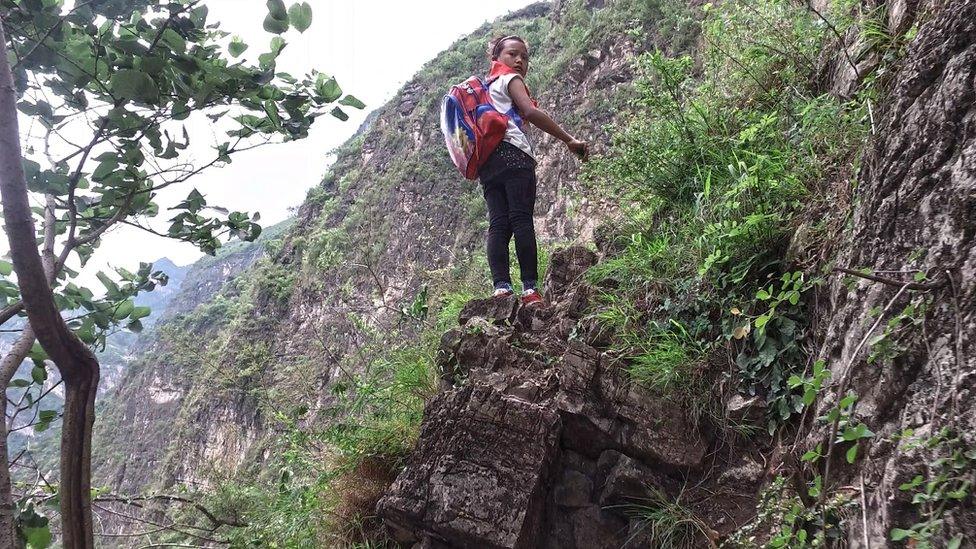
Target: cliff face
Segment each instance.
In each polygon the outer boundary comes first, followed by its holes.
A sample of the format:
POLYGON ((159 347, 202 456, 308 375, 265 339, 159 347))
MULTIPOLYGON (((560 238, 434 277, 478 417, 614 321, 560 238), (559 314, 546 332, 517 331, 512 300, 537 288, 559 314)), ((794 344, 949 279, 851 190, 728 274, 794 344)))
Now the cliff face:
POLYGON ((207 257, 178 273, 177 290, 154 303, 152 328, 128 346, 129 358, 119 372, 122 382, 107 388, 99 407, 99 426, 95 454, 101 481, 112 488, 136 491, 150 483, 169 449, 159 441, 171 440, 174 419, 181 398, 192 390, 194 379, 186 372, 200 367, 206 354, 207 342, 226 327, 229 300, 240 291, 234 281, 265 254, 268 243, 276 241, 289 222, 270 227, 255 243, 234 242, 221 249, 216 257, 207 257))
MULTIPOLYGON (((858 183, 858 201, 853 211, 853 226, 836 265, 866 267, 889 281, 861 280, 853 284, 836 283, 830 291, 830 315, 821 357, 835 366, 831 394, 818 408, 825 414, 848 389, 859 396, 854 414, 878 433, 860 472, 846 472, 852 480, 860 474, 866 486, 866 531, 855 525, 854 544, 884 545, 892 529, 911 526, 920 508, 911 502, 916 491, 904 488, 918 474, 926 483, 948 473, 941 460, 976 447, 976 413, 972 398, 976 359, 973 336, 976 331, 976 51, 976 1, 960 1, 918 6, 919 12, 892 9, 892 25, 910 26, 911 18, 922 14, 922 23, 886 101, 877 114, 877 136, 867 150, 858 183), (917 273, 922 286, 912 286, 901 273, 917 273), (874 327, 880 310, 894 316, 879 315, 885 323, 874 327)), ((941 516, 956 531, 974 533, 976 516, 965 504, 941 516)), ((974 463, 967 457, 962 468, 971 472, 974 463)), ((823 434, 816 430, 809 438, 813 441, 823 434)))
MULTIPOLYGON (((336 163, 299 210, 295 222, 265 260, 251 267, 238 288, 224 289, 217 300, 211 299, 226 274, 246 268, 253 260, 244 256, 193 269, 167 313, 169 327, 122 383, 122 388, 109 400, 99 422, 96 447, 113 447, 111 458, 97 460, 98 476, 110 485, 129 491, 186 483, 204 487, 214 475, 232 475, 260 463, 270 455, 276 414, 300 403, 309 407, 306 424, 328 424, 335 382, 366 367, 370 359, 364 350, 395 346, 412 338, 416 329, 402 323, 402 310, 427 287, 437 285, 453 272, 467 272, 482 252, 485 211, 479 186, 461 180, 445 154, 438 126, 439 99, 451 85, 485 69, 485 46, 492 36, 519 33, 533 45, 534 62, 529 81, 542 105, 574 132, 600 140, 602 123, 611 121, 618 92, 632 79, 628 53, 634 49, 626 35, 600 34, 595 47, 572 36, 587 32, 588 6, 574 6, 570 21, 567 6, 536 4, 479 29, 430 62, 339 151, 336 163), (133 439, 132 424, 147 435, 132 445, 118 442, 133 439)), ((597 208, 578 198, 577 162, 561 143, 532 132, 540 164, 536 221, 541 240, 549 242, 589 238, 597 208)))
MULTIPOLYGON (((427 405, 415 450, 394 466, 383 461, 387 447, 366 450, 384 469, 362 506, 378 513, 397 542, 425 547, 585 547, 660 546, 663 539, 699 546, 761 544, 780 533, 779 546, 802 546, 809 532, 837 544, 885 546, 897 536, 930 536, 937 521, 949 533, 976 531, 965 483, 972 476, 974 417, 970 394, 974 372, 976 191, 974 86, 976 1, 863 3, 873 34, 851 30, 811 57, 780 27, 799 62, 821 80, 789 95, 788 103, 827 91, 831 100, 858 96, 877 75, 882 93, 864 109, 868 139, 850 201, 815 195, 827 222, 800 220, 779 239, 728 224, 716 209, 697 234, 672 233, 668 224, 688 222, 661 213, 638 219, 634 235, 665 234, 665 251, 640 261, 656 278, 636 297, 625 294, 627 270, 609 287, 596 288, 583 274, 599 262, 616 266, 622 250, 613 221, 595 230, 617 207, 582 192, 577 162, 559 143, 535 131, 540 185, 535 222, 546 245, 597 241, 597 252, 576 245, 551 254, 545 288, 551 307, 526 311, 513 300, 472 300, 440 342, 437 359, 439 389, 427 405), (711 289, 732 293, 747 275, 767 277, 747 289, 754 309, 707 291, 709 261, 733 261, 727 256, 692 256, 692 275, 671 288, 681 268, 653 271, 657 264, 689 260, 675 234, 695 241, 730 226, 727 239, 746 238, 750 257, 772 258, 785 273, 803 268, 828 280, 804 318, 781 320, 796 335, 810 324, 815 346, 800 334, 778 349, 750 343, 749 332, 768 311, 767 265, 722 280, 711 289), (678 325, 703 301, 699 335, 666 333, 668 349, 695 356, 700 394, 644 386, 632 376, 632 356, 622 352, 608 319, 632 298, 625 312, 643 328, 678 325), (739 361, 752 349, 772 372, 768 400, 785 411, 763 409, 765 394, 749 393, 739 361), (829 235, 818 265, 794 257, 814 231, 829 235), (923 508, 912 497, 943 478, 933 489, 962 496, 923 508), (910 35, 897 63, 882 58, 876 42, 910 35), (775 437, 763 436, 769 415, 781 414, 775 437), (796 372, 787 353, 811 346, 796 372), (832 266, 848 268, 847 279, 830 272, 832 266), (811 380, 822 364, 832 375, 811 380)), ((490 36, 517 33, 529 39, 535 59, 529 83, 543 107, 602 151, 608 146, 605 125, 619 123, 633 93, 633 55, 640 51, 708 46, 661 2, 563 2, 535 5, 475 31, 428 64, 340 150, 334 167, 301 207, 293 226, 257 251, 250 249, 193 269, 151 347, 104 406, 96 430, 96 468, 102 483, 127 493, 186 487, 205 491, 227 478, 252 480, 294 471, 265 469, 299 438, 335 428, 345 435, 343 398, 375 388, 355 385, 387 352, 421 336, 417 319, 455 284, 483 284, 482 244, 486 216, 479 187, 461 181, 443 153, 436 115, 440 97, 450 84, 484 69, 484 46, 490 36)), ((750 121, 725 138, 751 151, 761 133, 782 122, 791 147, 808 113, 783 110, 750 121)), ((828 19, 813 9, 803 13, 803 30, 823 36, 828 19)), ((668 108, 696 92, 681 82, 652 108, 668 108)), ((788 193, 795 174, 774 172, 763 184, 788 193)), ((749 183, 743 159, 732 155, 720 168, 749 183)), ((689 58, 688 69, 698 78, 722 68, 689 58)), ((340 450, 316 448, 310 462, 330 463, 340 450)), ((730 211, 753 206, 737 199, 735 186, 723 207, 730 211)), ((759 223, 782 213, 759 208, 747 221, 759 223)), ((739 86, 764 85, 747 66, 739 86)), ((724 130, 705 119, 703 137, 710 139, 724 130)), ((776 149, 770 163, 793 153, 776 149)), ((845 178, 839 166, 824 177, 845 178)), ((756 92, 756 103, 778 101, 756 92)), ((708 201, 708 185, 693 200, 708 201)), ((697 151, 677 159, 695 163, 697 151)))
POLYGON ((405 468, 376 508, 399 543, 436 547, 654 547, 655 538, 644 520, 633 515, 635 505, 657 506, 682 497, 696 503, 688 515, 713 526, 708 536, 725 536, 752 514, 755 500, 746 494, 757 489, 764 471, 746 446, 731 455, 716 444, 717 437, 686 404, 660 391, 649 390, 629 381, 621 359, 608 351, 606 332, 586 314, 593 306, 594 289, 584 282, 583 273, 597 263, 597 255, 584 247, 569 247, 554 254, 545 288, 551 307, 528 309, 520 306, 515 298, 474 300, 460 312, 460 325, 443 336, 440 366, 444 391, 428 405, 419 441, 405 468))
MULTIPOLYGON (((917 33, 889 79, 882 106, 871 114, 871 133, 857 180, 850 224, 829 267, 846 268, 847 277, 832 277, 820 315, 825 320, 814 357, 829 372, 822 390, 810 394, 813 407, 782 440, 721 440, 725 434, 672 395, 647 391, 626 379, 627 362, 608 349, 608 335, 592 313, 594 291, 581 275, 600 258, 586 249, 568 248, 553 257, 546 286, 552 307, 527 310, 507 300, 472 300, 461 313, 458 326, 442 338, 442 393, 428 405, 417 448, 376 508, 399 543, 416 547, 642 547, 679 546, 807 547, 814 535, 826 536, 830 547, 933 546, 963 547, 973 542, 976 526, 970 491, 976 469, 976 408, 972 403, 976 318, 976 1, 941 3, 884 3, 876 7, 892 35, 917 25, 917 33), (787 492, 798 499, 776 501, 787 492)), ((865 47, 850 36, 829 51, 826 88, 850 97, 881 60, 860 54, 865 47)), ((740 396, 724 402, 724 414, 756 413, 740 396)), ((796 234, 791 250, 807 235, 796 234)))

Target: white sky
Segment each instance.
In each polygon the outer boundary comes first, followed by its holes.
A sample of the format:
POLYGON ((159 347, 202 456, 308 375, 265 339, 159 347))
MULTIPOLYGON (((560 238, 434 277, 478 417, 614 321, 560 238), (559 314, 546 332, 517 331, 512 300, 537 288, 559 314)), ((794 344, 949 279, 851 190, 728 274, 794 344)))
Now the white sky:
MULTIPOLYGON (((308 0, 313 9, 313 25, 303 35, 292 29, 283 35, 288 44, 278 60, 277 69, 300 77, 313 68, 335 76, 345 93, 351 93, 367 104, 365 110, 345 109, 351 116, 345 123, 326 115, 317 119, 307 139, 239 153, 228 166, 209 170, 189 181, 172 194, 182 199, 193 186, 206 195, 209 203, 243 211, 260 211, 264 227, 287 218, 289 208, 300 205, 308 189, 317 185, 328 166, 330 151, 350 137, 370 111, 383 105, 426 62, 483 23, 529 4, 533 0, 493 0, 461 3, 456 0, 427 0, 408 2, 385 0, 308 0)), ((103 269, 108 264, 132 269, 141 261, 151 261, 165 256, 182 265, 193 261, 201 255, 192 245, 158 237, 130 227, 119 227, 106 236, 83 277, 87 283, 96 269, 103 269)), ((221 29, 240 36, 251 46, 242 57, 255 62, 258 55, 267 51, 271 35, 261 28, 267 10, 265 0, 205 0, 210 11, 209 22, 221 22, 221 29)), ((197 136, 191 127, 191 139, 199 144, 198 159, 211 157, 212 136, 197 136)), ((0 250, 6 251, 6 238, 1 239, 0 250)), ((162 211, 158 220, 168 219, 168 212, 162 211)), ((289 7, 294 0, 284 0, 289 7)))

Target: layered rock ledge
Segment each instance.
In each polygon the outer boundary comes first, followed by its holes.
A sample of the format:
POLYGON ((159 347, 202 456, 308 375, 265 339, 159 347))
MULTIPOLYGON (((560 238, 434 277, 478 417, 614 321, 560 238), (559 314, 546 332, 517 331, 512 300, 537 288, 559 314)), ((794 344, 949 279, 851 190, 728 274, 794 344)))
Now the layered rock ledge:
MULTIPOLYGON (((593 251, 573 246, 553 255, 545 289, 548 306, 525 310, 514 297, 476 300, 467 304, 460 316, 460 326, 443 335, 440 360, 443 391, 427 405, 417 448, 376 509, 395 538, 406 546, 504 548, 541 547, 641 547, 643 525, 632 507, 676 495, 702 476, 713 441, 687 406, 631 382, 618 361, 599 349, 606 339, 598 324, 585 317, 593 292, 580 277, 597 260, 593 251)), ((751 482, 758 481, 762 471, 757 467, 751 482)))

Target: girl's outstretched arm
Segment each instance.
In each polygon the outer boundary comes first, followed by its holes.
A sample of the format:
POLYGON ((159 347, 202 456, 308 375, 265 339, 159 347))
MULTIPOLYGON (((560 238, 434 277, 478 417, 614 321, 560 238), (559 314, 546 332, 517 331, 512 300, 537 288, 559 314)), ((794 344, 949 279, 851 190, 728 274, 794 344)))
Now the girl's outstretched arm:
POLYGON ((508 89, 509 93, 522 119, 532 123, 547 133, 566 143, 570 150, 586 161, 588 151, 586 143, 575 138, 568 133, 544 111, 534 106, 529 96, 528 90, 521 78, 514 78, 509 82, 508 89))

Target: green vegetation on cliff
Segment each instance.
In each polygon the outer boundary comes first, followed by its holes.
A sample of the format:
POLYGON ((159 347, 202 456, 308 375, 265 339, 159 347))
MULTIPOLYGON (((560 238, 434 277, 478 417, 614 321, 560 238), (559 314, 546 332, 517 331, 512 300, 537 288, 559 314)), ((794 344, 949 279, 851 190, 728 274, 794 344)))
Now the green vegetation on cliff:
MULTIPOLYGON (((163 476, 146 475, 152 489, 186 488, 218 514, 240 525, 219 530, 231 544, 277 547, 383 546, 386 541, 372 509, 416 442, 426 402, 438 392, 440 335, 455 324, 462 305, 487 288, 481 242, 485 211, 478 187, 457 187, 457 177, 441 150, 436 128, 436 104, 446 87, 483 67, 485 42, 492 36, 517 32, 537 46, 529 85, 575 123, 609 119, 611 124, 591 131, 609 138, 582 175, 577 201, 609 205, 595 238, 603 260, 586 274, 600 304, 587 314, 611 332, 610 354, 621 357, 631 379, 694 411, 725 442, 761 445, 817 421, 809 406, 830 373, 812 357, 821 287, 844 231, 863 145, 872 131, 872 106, 882 99, 887 68, 897 61, 909 36, 889 36, 877 22, 881 15, 851 2, 831 2, 828 18, 783 0, 694 5, 670 0, 621 0, 596 8, 579 0, 557 3, 558 14, 537 6, 477 30, 424 67, 364 131, 336 151, 336 162, 299 211, 297 223, 250 272, 209 303, 173 323, 157 357, 173 376, 186 376, 167 412, 147 421, 173 421, 158 437, 193 442, 189 451, 173 443, 157 453, 163 476), (607 80, 581 86, 574 73, 598 49, 629 52, 634 82, 606 92, 607 80), (824 58, 840 50, 834 72, 846 72, 851 41, 879 63, 856 76, 850 89, 831 89, 824 58), (751 404, 735 418, 725 405, 736 394, 751 404)), ((812 464, 806 477, 773 482, 752 525, 729 541, 730 546, 823 544, 842 535, 851 502, 842 494, 824 495, 812 464)), ((655 543, 694 544, 708 533, 681 501, 653 501, 632 510, 653 525, 655 543)), ((840 403, 835 416, 857 460, 857 441, 871 432, 850 417, 851 402, 840 403)))

